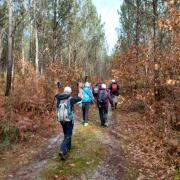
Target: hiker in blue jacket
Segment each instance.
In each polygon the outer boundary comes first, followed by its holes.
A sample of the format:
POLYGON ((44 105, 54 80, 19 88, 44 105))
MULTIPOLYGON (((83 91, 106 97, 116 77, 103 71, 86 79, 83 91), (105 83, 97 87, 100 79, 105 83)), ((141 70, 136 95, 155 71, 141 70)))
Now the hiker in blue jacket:
POLYGON ((86 82, 83 88, 82 89, 82 104, 83 120, 84 126, 87 126, 88 124, 88 120, 89 108, 90 104, 93 100, 93 95, 91 87, 90 88, 90 83, 86 82))

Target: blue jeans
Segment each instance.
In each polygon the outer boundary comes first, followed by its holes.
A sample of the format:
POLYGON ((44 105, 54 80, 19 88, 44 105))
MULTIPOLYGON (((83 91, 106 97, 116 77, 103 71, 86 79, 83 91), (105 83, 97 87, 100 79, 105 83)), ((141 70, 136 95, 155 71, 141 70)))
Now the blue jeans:
POLYGON ((102 127, 106 122, 107 124, 108 118, 108 107, 99 107, 99 113, 102 127))
POLYGON ((60 151, 62 151, 65 156, 70 150, 71 148, 71 142, 73 130, 74 124, 71 120, 70 122, 61 122, 61 123, 63 130, 64 135, 64 139, 60 147, 60 151))

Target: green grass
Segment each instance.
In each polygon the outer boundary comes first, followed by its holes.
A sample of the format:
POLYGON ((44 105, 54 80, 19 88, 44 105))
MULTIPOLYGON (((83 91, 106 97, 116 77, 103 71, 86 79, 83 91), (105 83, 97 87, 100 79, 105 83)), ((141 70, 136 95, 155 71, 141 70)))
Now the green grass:
POLYGON ((40 173, 40 175, 42 179, 49 180, 54 179, 58 177, 61 177, 61 179, 65 179, 71 176, 75 177, 79 177, 83 174, 87 174, 85 175, 90 177, 94 169, 96 169, 99 164, 103 158, 105 154, 105 149, 104 145, 101 144, 99 138, 101 138, 103 135, 102 131, 96 127, 92 125, 91 125, 87 127, 85 127, 81 126, 76 133, 73 138, 72 145, 72 149, 66 161, 61 161, 57 154, 54 159, 55 160, 52 160, 47 168, 40 173))

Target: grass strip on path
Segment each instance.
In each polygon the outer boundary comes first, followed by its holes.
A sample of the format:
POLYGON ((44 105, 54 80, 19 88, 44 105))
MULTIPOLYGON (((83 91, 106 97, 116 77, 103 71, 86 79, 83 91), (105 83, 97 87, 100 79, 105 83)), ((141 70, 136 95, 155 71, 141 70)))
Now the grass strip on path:
POLYGON ((103 133, 99 128, 92 125, 85 127, 81 125, 80 126, 73 137, 72 145, 72 149, 66 161, 61 161, 58 155, 55 156, 54 159, 49 162, 49 166, 40 173, 40 176, 44 179, 49 179, 47 180, 56 179, 66 179, 72 177, 78 177, 82 175, 83 174, 87 176, 85 177, 90 177, 92 174, 94 169, 96 169, 105 155, 105 148, 103 144, 100 141, 103 135, 103 133))

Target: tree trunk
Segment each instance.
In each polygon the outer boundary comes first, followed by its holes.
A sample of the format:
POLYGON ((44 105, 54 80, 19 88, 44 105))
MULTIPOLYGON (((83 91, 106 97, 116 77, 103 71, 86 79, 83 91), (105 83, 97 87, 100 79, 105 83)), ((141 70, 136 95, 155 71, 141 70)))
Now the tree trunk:
POLYGON ((73 52, 74 63, 76 66, 76 62, 77 52, 75 49, 73 52))
POLYGON ((54 0, 54 18, 53 22, 54 20, 53 31, 53 62, 55 62, 56 47, 56 38, 57 24, 57 19, 56 21, 57 17, 57 10, 56 12, 57 4, 57 0, 54 0))
POLYGON ((139 38, 140 28, 139 30, 140 26, 140 2, 141 4, 140 0, 136 0, 136 4, 137 8, 136 11, 136 43, 135 41, 136 47, 136 58, 138 62, 139 50, 139 38))
POLYGON ((30 22, 30 33, 29 46, 29 58, 31 62, 32 60, 32 33, 33 35, 32 31, 33 27, 32 26, 32 22, 30 22))
MULTIPOLYGON (((2 65, 1 62, 2 57, 3 47, 2 38, 4 29, 0 29, 0 65, 2 65)), ((4 69, 2 68, 0 68, 0 71, 4 69)))
POLYGON ((35 30, 35 50, 36 48, 35 55, 35 62, 36 72, 36 76, 38 76, 39 70, 39 48, 38 35, 37 29, 36 26, 34 32, 35 30))
POLYGON ((69 43, 69 52, 68 65, 70 69, 71 66, 71 45, 69 43))
POLYGON ((36 17, 37 19, 36 14, 36 4, 35 0, 34 1, 34 19, 35 23, 34 21, 34 27, 35 41, 35 62, 36 76, 36 81, 38 81, 39 67, 39 49, 38 34, 37 26, 36 17))
POLYGON ((8 36, 8 53, 7 68, 7 72, 6 89, 5 96, 9 96, 11 91, 11 87, 12 75, 12 67, 13 63, 12 48, 12 9, 13 7, 12 0, 9 0, 8 2, 9 18, 8 36))
POLYGON ((156 55, 157 51, 156 53, 156 39, 157 41, 156 36, 156 32, 157 16, 157 4, 158 0, 153 0, 153 5, 152 3, 153 7, 153 42, 154 40, 153 45, 153 49, 154 65, 154 89, 155 101, 159 101, 160 99, 159 83, 159 65, 156 55))
POLYGON ((25 55, 24 42, 24 35, 23 37, 24 33, 22 33, 21 47, 22 49, 22 72, 23 76, 25 72, 25 66, 24 68, 25 64, 25 55))

